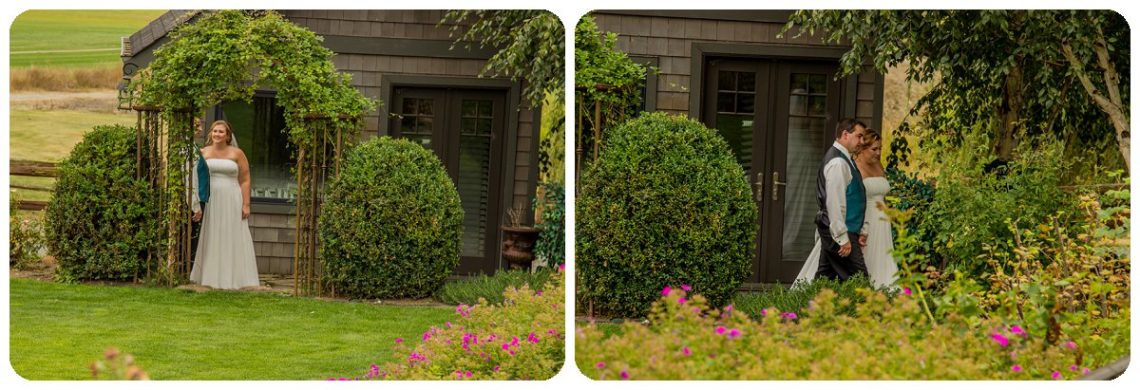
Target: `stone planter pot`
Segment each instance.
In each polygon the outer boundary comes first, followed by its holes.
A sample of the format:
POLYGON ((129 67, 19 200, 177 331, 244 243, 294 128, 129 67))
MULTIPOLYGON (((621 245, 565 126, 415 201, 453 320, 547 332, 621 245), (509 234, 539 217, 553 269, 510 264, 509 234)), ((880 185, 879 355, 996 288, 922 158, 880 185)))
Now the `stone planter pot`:
POLYGON ((502 257, 507 262, 510 269, 521 268, 529 271, 532 263, 535 258, 534 249, 541 229, 524 226, 502 226, 503 238, 502 257))

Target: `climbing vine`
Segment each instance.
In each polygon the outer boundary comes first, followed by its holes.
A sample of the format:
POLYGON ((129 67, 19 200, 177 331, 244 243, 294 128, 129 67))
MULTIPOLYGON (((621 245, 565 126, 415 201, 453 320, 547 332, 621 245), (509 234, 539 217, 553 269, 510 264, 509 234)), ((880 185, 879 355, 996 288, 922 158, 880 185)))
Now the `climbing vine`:
MULTIPOLYGON (((172 271, 187 261, 189 240, 186 210, 188 166, 193 154, 193 118, 205 108, 229 99, 250 102, 258 89, 276 90, 276 103, 283 108, 289 140, 297 149, 297 244, 294 271, 315 269, 316 220, 321 188, 328 171, 337 168, 347 142, 358 139, 362 115, 378 106, 378 102, 363 95, 351 85, 351 76, 338 72, 331 60, 334 53, 321 45, 323 38, 308 30, 292 23, 273 11, 222 10, 185 15, 188 21, 170 33, 170 41, 154 51, 155 61, 130 83, 136 108, 140 113, 138 142, 148 145, 147 151, 140 152, 139 159, 156 168, 147 174, 154 186, 163 188, 158 218, 164 227, 164 247, 156 257, 166 265, 160 268, 160 279, 173 280, 178 277, 172 271)), ((320 292, 320 278, 306 271, 306 277, 297 282, 305 292, 320 292)))

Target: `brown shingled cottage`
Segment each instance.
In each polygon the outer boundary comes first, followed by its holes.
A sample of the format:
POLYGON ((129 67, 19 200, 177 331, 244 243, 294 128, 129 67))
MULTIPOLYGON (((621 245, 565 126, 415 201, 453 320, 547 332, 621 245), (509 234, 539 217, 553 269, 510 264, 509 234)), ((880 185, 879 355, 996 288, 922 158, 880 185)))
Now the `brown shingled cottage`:
POLYGON ((648 75, 644 98, 645 110, 687 115, 722 133, 749 177, 760 213, 757 249, 748 283, 791 283, 814 245, 815 177, 822 155, 834 139, 834 127, 839 118, 856 117, 874 128, 881 128, 884 78, 868 64, 860 75, 835 80, 840 58, 849 47, 824 44, 818 37, 779 35, 792 11, 714 10, 620 11, 602 10, 592 12, 600 31, 618 34, 617 47, 638 62, 656 67, 659 72, 648 75))
MULTIPOLYGON (((445 11, 436 10, 282 10, 277 12, 292 22, 324 37, 324 45, 335 53, 334 64, 342 72, 351 73, 353 85, 367 96, 382 101, 381 108, 366 115, 363 137, 389 136, 413 139, 436 152, 456 184, 465 213, 458 274, 492 273, 505 266, 500 258, 500 223, 513 205, 529 206, 536 189, 539 109, 520 105, 521 83, 502 78, 479 78, 478 74, 495 49, 454 45, 449 35, 449 25, 438 25, 445 11), (476 122, 475 133, 459 133, 460 122, 476 122)), ((252 182, 250 227, 260 274, 292 274, 296 219, 290 200, 295 197, 296 183, 289 170, 293 163, 284 129, 283 111, 274 104, 274 91, 258 91, 252 102, 225 102, 207 109, 205 123, 225 117, 239 130, 237 139, 250 160, 252 182)), ((168 41, 167 34, 182 23, 192 23, 198 11, 175 10, 167 13, 123 41, 124 76, 128 76, 152 62, 154 50, 168 41)))

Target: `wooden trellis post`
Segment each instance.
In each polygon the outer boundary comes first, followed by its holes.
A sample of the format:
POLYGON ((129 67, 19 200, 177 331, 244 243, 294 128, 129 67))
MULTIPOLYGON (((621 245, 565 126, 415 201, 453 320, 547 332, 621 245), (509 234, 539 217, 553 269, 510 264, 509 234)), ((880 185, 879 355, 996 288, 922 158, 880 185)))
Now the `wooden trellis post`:
POLYGON ((154 218, 160 241, 147 252, 146 265, 147 277, 172 286, 188 278, 191 267, 191 230, 190 211, 191 187, 189 182, 193 161, 194 109, 182 109, 165 112, 161 108, 150 106, 133 106, 137 113, 136 136, 136 178, 146 181, 154 191, 151 203, 157 206, 154 218))
MULTIPOLYGON (((325 288, 322 278, 322 268, 318 256, 319 243, 318 224, 321 204, 323 200, 323 187, 331 171, 335 176, 340 173, 345 145, 345 126, 353 126, 358 128, 360 124, 358 120, 346 121, 347 117, 342 117, 340 122, 323 116, 310 115, 305 117, 305 126, 311 130, 314 137, 312 146, 299 145, 296 170, 298 189, 296 201, 296 231, 294 256, 294 295, 322 295, 325 288)), ((327 292, 335 295, 335 291, 327 292)))

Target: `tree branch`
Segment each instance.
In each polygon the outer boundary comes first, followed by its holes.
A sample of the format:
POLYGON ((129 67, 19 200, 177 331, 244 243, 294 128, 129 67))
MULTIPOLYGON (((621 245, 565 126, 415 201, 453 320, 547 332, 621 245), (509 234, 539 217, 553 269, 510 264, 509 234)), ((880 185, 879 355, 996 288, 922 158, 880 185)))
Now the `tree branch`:
POLYGON ((1119 76, 1110 60, 1106 43, 1103 31, 1101 27, 1097 25, 1097 43, 1094 48, 1098 58, 1098 62, 1104 73, 1106 87, 1110 100, 1118 107, 1123 107, 1119 90, 1119 76))
POLYGON ((1067 42, 1062 43, 1063 54, 1073 68, 1079 80, 1086 91, 1093 99, 1093 100, 1105 110, 1118 110, 1115 104, 1107 98, 1095 87, 1085 71, 1083 63, 1077 58, 1072 49, 1071 45, 1067 42))

